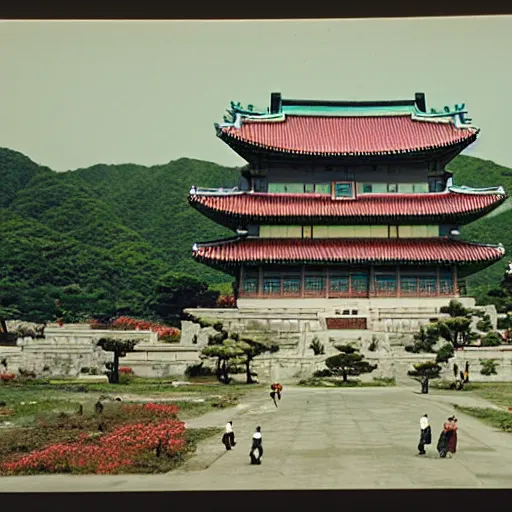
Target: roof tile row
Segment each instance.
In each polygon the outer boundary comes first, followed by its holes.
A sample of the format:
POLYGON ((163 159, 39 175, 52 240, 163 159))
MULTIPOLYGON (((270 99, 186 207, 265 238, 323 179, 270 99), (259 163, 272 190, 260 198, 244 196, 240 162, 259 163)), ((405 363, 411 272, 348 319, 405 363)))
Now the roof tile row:
POLYGON ((333 200, 330 196, 317 194, 286 194, 252 193, 221 196, 209 195, 191 195, 188 200, 192 206, 226 215, 253 220, 275 217, 297 218, 372 217, 428 217, 451 216, 473 214, 479 212, 486 213, 500 205, 507 197, 503 194, 468 194, 447 192, 449 193, 385 194, 366 194, 358 196, 356 200, 333 200))
POLYGON ((282 122, 243 121, 241 127, 225 126, 218 128, 218 135, 225 139, 234 139, 243 143, 279 152, 304 154, 347 155, 377 155, 431 150, 437 148, 473 142, 479 130, 473 127, 458 128, 452 122, 443 122, 423 121, 415 119, 409 114, 400 115, 358 117, 288 116, 282 122))
POLYGON ((249 238, 198 246, 193 257, 206 262, 239 264, 244 262, 259 263, 267 263, 280 262, 285 263, 314 262, 356 263, 387 262, 432 263, 468 263, 496 261, 503 257, 504 251, 501 247, 476 244, 444 238, 417 239, 254 239, 249 238))

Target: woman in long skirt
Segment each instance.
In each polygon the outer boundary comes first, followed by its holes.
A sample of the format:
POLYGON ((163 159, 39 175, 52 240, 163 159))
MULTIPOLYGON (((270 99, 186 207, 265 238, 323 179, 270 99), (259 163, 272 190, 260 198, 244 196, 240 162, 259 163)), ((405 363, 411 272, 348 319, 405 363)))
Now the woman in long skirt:
POLYGON ((252 440, 252 444, 250 452, 250 460, 252 465, 261 464, 261 458, 263 454, 262 442, 261 427, 258 426, 253 436, 252 440))
POLYGON ((451 425, 451 435, 449 438, 447 449, 448 454, 450 454, 450 457, 454 454, 456 453, 457 441, 457 420, 456 418, 452 418, 451 425))
POLYGON ((453 433, 452 424, 453 417, 451 417, 444 423, 442 432, 441 432, 437 446, 437 449, 439 453, 440 458, 445 458, 448 452, 449 443, 453 433))

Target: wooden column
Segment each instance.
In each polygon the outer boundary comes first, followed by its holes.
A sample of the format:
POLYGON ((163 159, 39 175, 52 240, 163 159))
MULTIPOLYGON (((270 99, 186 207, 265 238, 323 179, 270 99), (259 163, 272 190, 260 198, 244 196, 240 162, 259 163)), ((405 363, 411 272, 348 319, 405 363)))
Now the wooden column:
POLYGON ((325 297, 328 298, 329 298, 329 292, 330 276, 329 267, 327 267, 326 270, 326 286, 325 297))
POLYGON ((399 297, 401 296, 400 289, 400 267, 398 264, 396 267, 396 293, 397 297, 399 297))
POLYGON ((240 267, 238 282, 238 296, 244 296, 243 288, 244 278, 243 279, 244 272, 244 268, 243 263, 240 267))
POLYGON ((370 265, 369 274, 369 295, 370 297, 375 296, 375 278, 374 265, 372 264, 370 265))
POLYGON ((452 276, 453 282, 453 290, 454 296, 459 297, 458 280, 458 270, 456 265, 454 265, 453 268, 453 278, 452 276))
POLYGON ((436 296, 440 296, 441 295, 440 284, 440 269, 439 264, 436 268, 436 296))
POLYGON ((305 295, 304 290, 304 281, 305 267, 303 264, 301 267, 301 296, 303 299, 305 295))
POLYGON ((262 266, 258 266, 258 297, 262 297, 263 295, 263 270, 262 266))

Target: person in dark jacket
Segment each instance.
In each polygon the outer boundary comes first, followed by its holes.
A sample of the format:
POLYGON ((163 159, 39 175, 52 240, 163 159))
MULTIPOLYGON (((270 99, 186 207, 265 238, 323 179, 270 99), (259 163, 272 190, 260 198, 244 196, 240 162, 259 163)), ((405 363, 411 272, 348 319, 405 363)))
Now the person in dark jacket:
POLYGON ((453 417, 451 423, 451 434, 449 437, 447 449, 448 456, 451 458, 456 452, 457 442, 457 418, 453 417))
POLYGON ((252 444, 250 452, 250 461, 251 465, 261 464, 261 458, 263 454, 262 441, 261 427, 258 425, 252 439, 252 444))
POLYGON ((453 426, 452 428, 454 417, 452 416, 444 423, 443 428, 438 441, 437 448, 440 458, 446 458, 447 453, 449 448, 450 440, 453 434, 453 426))
POLYGON ((428 418, 427 414, 424 414, 424 416, 420 418, 420 440, 418 446, 419 455, 425 455, 426 453, 425 449, 425 445, 431 445, 431 429, 428 418))

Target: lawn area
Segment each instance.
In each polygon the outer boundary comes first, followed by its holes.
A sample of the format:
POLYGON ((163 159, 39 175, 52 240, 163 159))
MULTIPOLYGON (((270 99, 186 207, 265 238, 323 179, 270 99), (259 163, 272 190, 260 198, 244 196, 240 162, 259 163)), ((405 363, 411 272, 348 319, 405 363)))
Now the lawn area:
POLYGON ((192 382, 188 385, 174 387, 169 379, 154 379, 132 378, 129 382, 122 384, 84 383, 76 384, 72 381, 62 381, 58 384, 43 380, 28 381, 21 383, 14 381, 0 385, 0 402, 6 403, 5 407, 0 407, 0 421, 8 421, 20 426, 28 426, 35 421, 36 417, 64 413, 76 413, 81 405, 86 410, 91 410, 98 399, 106 402, 119 398, 124 402, 150 401, 172 403, 180 407, 180 418, 185 419, 198 416, 214 410, 237 405, 241 397, 247 392, 262 387, 258 385, 231 384, 227 385, 216 383, 192 382), (9 415, 2 414, 1 410, 13 411, 9 415))
POLYGON ((245 393, 261 387, 257 385, 227 385, 203 382, 174 387, 169 379, 151 379, 133 378, 123 385, 64 382, 56 384, 41 380, 0 383, 0 441, 0 474, 18 474, 58 472, 85 473, 105 472, 130 473, 167 472, 178 466, 195 451, 197 443, 201 440, 220 433, 222 429, 185 429, 182 421, 216 410, 236 405, 245 393), (112 444, 111 465, 104 465, 98 454, 102 450, 109 450, 112 444), (101 413, 95 412, 95 405, 99 398, 104 407, 101 413))
POLYGON ((504 382, 502 383, 481 383, 467 384, 465 387, 465 391, 469 391, 501 407, 506 407, 504 408, 512 407, 512 382, 504 382))
POLYGON ((503 411, 487 408, 464 407, 455 405, 456 409, 462 412, 477 418, 491 426, 506 432, 512 432, 512 414, 507 411, 503 411))
POLYGON ((452 394, 456 396, 462 393, 471 393, 490 402, 499 407, 504 409, 500 410, 489 408, 467 407, 455 405, 456 409, 462 412, 477 418, 494 427, 506 432, 512 432, 512 413, 508 411, 508 407, 512 407, 512 382, 492 383, 467 383, 462 391, 444 390, 444 392, 452 394))
POLYGON ((433 388, 450 394, 454 393, 456 397, 460 393, 471 393, 484 399, 500 407, 507 408, 512 406, 512 382, 500 382, 478 383, 471 383, 465 384, 463 390, 459 391, 448 389, 449 381, 432 381, 431 386, 433 388))

